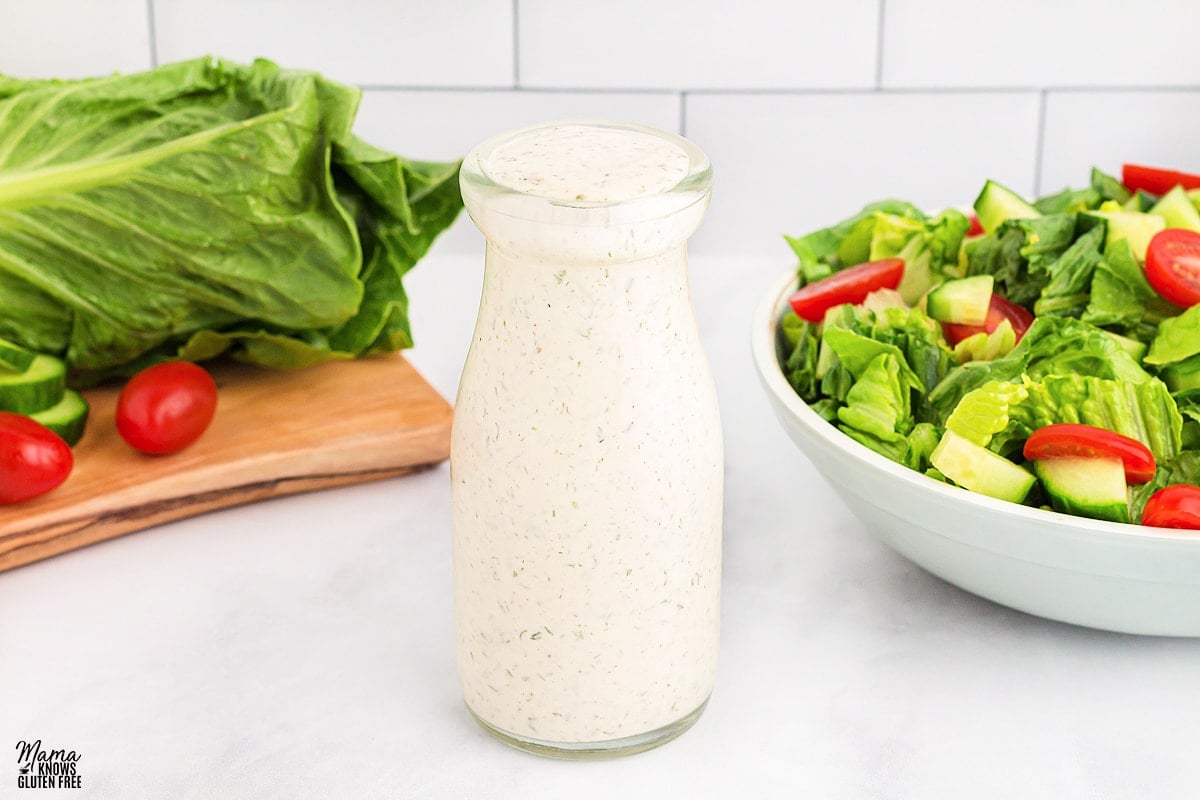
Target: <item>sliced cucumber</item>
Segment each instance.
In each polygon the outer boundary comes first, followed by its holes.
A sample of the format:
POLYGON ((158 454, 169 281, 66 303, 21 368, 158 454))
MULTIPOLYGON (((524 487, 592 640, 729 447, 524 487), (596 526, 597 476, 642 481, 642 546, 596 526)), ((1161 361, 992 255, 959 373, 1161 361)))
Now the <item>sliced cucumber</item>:
POLYGON ((1157 197, 1142 190, 1139 190, 1126 201, 1122 205, 1121 210, 1139 212, 1147 212, 1155 205, 1158 199, 1157 197))
POLYGON ((986 320, 991 300, 994 284, 994 275, 987 274, 958 279, 949 280, 931 290, 927 298, 927 311, 930 317, 939 321, 967 325, 982 325, 986 320))
POLYGON ((24 372, 32 362, 35 356, 34 352, 0 337, 0 373, 9 372, 24 372))
POLYGON ((1166 194, 1150 209, 1149 213, 1162 217, 1165 221, 1167 227, 1189 229, 1195 231, 1200 231, 1200 213, 1192 204, 1186 192, 1182 187, 1177 185, 1166 194))
POLYGON ((1200 353, 1164 369, 1161 376, 1170 391, 1174 393, 1195 389, 1200 389, 1200 353))
POLYGON ((931 464, 945 476, 963 488, 1000 499, 1019 503, 1023 501, 1037 480, 1032 473, 1001 456, 950 431, 946 431, 930 457, 931 464))
POLYGON ((1138 260, 1144 262, 1148 244, 1154 235, 1166 227, 1166 222, 1162 217, 1155 214, 1124 211, 1093 211, 1081 213, 1081 217, 1102 221, 1106 226, 1106 247, 1117 240, 1126 239, 1138 260))
POLYGON ((1008 219, 1019 219, 1036 218, 1042 216, 1038 210, 1011 190, 988 179, 974 203, 974 209, 982 227, 986 233, 991 233, 1008 219))
POLYGON ((1120 522, 1129 522, 1128 497, 1124 466, 1121 458, 1061 458, 1035 461, 1035 469, 1051 505, 1055 510, 1073 515, 1120 522))
POLYGON ((49 355, 37 354, 32 360, 27 369, 19 373, 0 373, 0 410, 10 411, 21 414, 30 414, 47 409, 55 405, 62 399, 65 389, 65 364, 60 360, 49 355))
POLYGON ((66 441, 68 445, 74 446, 83 435, 89 412, 89 405, 79 393, 71 389, 67 389, 59 403, 47 409, 29 414, 30 417, 48 427, 66 441))

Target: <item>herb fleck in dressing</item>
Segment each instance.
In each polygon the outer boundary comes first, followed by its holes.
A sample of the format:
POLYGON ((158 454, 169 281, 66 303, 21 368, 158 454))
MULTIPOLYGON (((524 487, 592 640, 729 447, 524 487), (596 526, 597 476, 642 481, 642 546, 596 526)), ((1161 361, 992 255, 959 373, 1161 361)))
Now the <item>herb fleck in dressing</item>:
POLYGON ((708 183, 672 214, 615 229, 585 215, 565 222, 545 201, 579 200, 612 205, 612 220, 623 201, 669 195, 704 157, 685 141, 637 127, 603 127, 570 124, 533 129, 477 150, 464 167, 464 200, 488 239, 484 288, 474 337, 460 385, 452 441, 454 555, 458 665, 466 702, 476 716, 514 743, 572 750, 628 748, 630 738, 664 741, 690 725, 711 691, 715 675, 719 621, 723 452, 716 396, 691 309, 684 242, 707 204, 708 183), (477 177, 528 197, 520 215, 490 214, 497 201, 471 180, 477 177), (559 246, 565 241, 587 241, 591 258, 559 246))

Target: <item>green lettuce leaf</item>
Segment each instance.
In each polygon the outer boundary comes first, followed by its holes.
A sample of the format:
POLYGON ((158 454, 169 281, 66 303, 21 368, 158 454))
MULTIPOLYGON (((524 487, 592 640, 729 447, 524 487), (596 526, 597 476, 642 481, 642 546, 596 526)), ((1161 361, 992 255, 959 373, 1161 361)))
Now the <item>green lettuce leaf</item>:
POLYGON ((1096 265, 1087 306, 1081 318, 1085 321, 1143 342, 1149 342, 1153 339, 1162 320, 1178 314, 1181 310, 1161 298, 1149 284, 1127 240, 1120 239, 1107 246, 1100 261, 1096 265))
POLYGON ((822 353, 818 358, 817 372, 822 376, 821 392, 842 402, 853 379, 857 379, 870 361, 884 351, 900 357, 903 378, 915 393, 914 415, 918 421, 928 421, 933 413, 928 405, 927 388, 937 385, 947 373, 953 362, 939 325, 918 308, 888 307, 872 311, 859 307, 845 305, 832 310, 826 315, 822 337, 822 353))
POLYGON ((799 273, 801 285, 818 280, 846 267, 867 261, 876 212, 925 219, 924 213, 912 204, 897 200, 884 200, 866 206, 858 213, 834 225, 799 237, 783 236, 799 259, 799 273))
POLYGON ((1200 305, 1191 307, 1178 316, 1163 320, 1159 326, 1157 334, 1150 344, 1150 348, 1144 360, 1148 364, 1163 366, 1180 362, 1200 353, 1200 305))
POLYGON ((1096 265, 1100 262, 1104 238, 1104 229, 1098 225, 1076 239, 1064 253, 1048 266, 1049 280, 1043 288, 1033 308, 1036 317, 1046 315, 1080 317, 1087 308, 1090 298, 1090 289, 1096 265))
POLYGON ((365 144, 350 133, 361 92, 309 72, 284 70, 262 59, 247 66, 202 57, 136 74, 68 82, 3 80, 0 112, 0 332, 36 349, 64 357, 77 383, 128 372, 136 365, 165 358, 224 352, 263 366, 288 367, 409 346, 407 300, 399 280, 460 211, 456 165, 408 162, 365 144))
POLYGON ((1130 200, 1132 194, 1120 179, 1110 175, 1093 166, 1090 175, 1090 187, 1097 192, 1101 201, 1111 200, 1122 204, 1130 200))
POLYGON ((875 439, 890 443, 903 440, 906 432, 911 429, 910 387, 902 376, 903 360, 893 352, 881 352, 864 368, 847 395, 846 405, 838 409, 837 416, 843 428, 861 432, 875 439))
POLYGON ((820 343, 817 333, 817 325, 803 320, 790 311, 782 318, 780 326, 783 352, 788 354, 784 363, 784 372, 789 383, 801 398, 810 403, 818 399, 820 386, 816 373, 817 360, 820 343))
POLYGON ((1005 318, 991 333, 981 332, 973 334, 959 341, 954 347, 952 353, 954 360, 959 364, 971 361, 991 361, 1006 355, 1012 351, 1016 344, 1016 335, 1011 323, 1005 318))

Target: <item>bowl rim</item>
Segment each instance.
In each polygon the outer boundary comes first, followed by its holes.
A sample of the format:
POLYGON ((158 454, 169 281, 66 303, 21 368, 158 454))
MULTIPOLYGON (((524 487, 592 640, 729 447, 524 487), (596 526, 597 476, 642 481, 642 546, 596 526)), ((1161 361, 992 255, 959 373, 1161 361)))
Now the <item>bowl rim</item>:
POLYGON ((753 358, 760 377, 775 401, 786 409, 808 433, 828 447, 848 453, 871 468, 919 491, 931 492, 952 504, 964 503, 1038 524, 1050 524, 1077 532, 1125 538, 1130 541, 1165 541, 1177 545, 1193 540, 1200 548, 1200 536, 1193 532, 1084 518, 1009 502, 941 482, 888 459, 846 435, 815 412, 796 393, 787 381, 777 355, 777 326, 788 296, 796 288, 797 276, 793 268, 766 293, 754 313, 751 345, 753 358))

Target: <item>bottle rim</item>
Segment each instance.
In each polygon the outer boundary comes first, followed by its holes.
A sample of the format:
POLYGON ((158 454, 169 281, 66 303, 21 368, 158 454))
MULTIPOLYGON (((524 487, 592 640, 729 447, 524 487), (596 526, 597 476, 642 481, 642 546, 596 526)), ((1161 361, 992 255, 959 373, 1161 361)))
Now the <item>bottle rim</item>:
POLYGON ((685 138, 650 126, 629 122, 595 119, 565 119, 539 123, 507 131, 490 138, 472 149, 464 159, 460 172, 460 186, 467 209, 474 218, 479 211, 530 222, 581 227, 610 227, 665 219, 709 200, 712 184, 712 167, 709 158, 697 145, 685 138), (488 171, 489 158, 501 147, 513 141, 547 129, 568 127, 626 131, 658 139, 680 150, 688 159, 688 170, 679 180, 663 189, 616 200, 588 200, 555 198, 516 188, 498 180, 488 171))

